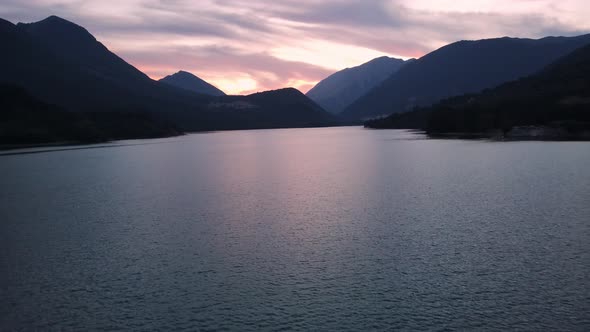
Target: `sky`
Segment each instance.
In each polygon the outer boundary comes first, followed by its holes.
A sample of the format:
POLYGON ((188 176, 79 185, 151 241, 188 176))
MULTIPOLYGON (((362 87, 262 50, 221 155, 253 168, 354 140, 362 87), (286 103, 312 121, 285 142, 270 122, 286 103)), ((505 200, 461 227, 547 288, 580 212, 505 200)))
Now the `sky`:
POLYGON ((183 69, 189 71, 213 84, 229 94, 243 94, 291 86, 305 92, 322 79, 338 70, 359 65, 376 57, 385 55, 400 58, 416 58, 454 41, 508 36, 515 37, 538 38, 550 35, 572 36, 590 32, 590 0, 297 0, 26 0, 1 0, 0 5, 0 17, 13 22, 34 22, 51 15, 56 15, 84 26, 108 48, 155 80, 183 69))

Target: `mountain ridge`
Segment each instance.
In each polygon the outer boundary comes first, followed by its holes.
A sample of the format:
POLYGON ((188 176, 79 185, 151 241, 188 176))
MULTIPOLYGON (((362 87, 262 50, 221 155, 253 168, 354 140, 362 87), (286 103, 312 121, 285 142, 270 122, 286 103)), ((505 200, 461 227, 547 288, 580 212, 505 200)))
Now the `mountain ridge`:
POLYGON ((306 95, 330 112, 337 115, 349 105, 403 66, 406 62, 403 60, 383 56, 371 60, 358 66, 346 68, 342 70, 332 74, 321 81, 306 93, 306 95))
POLYGON ((406 65, 344 110, 342 114, 345 118, 352 120, 360 120, 408 111, 417 106, 426 106, 450 96, 478 92, 505 82, 529 75, 539 70, 553 61, 590 41, 590 34, 573 37, 547 37, 539 39, 530 39, 505 37, 471 41, 460 41, 442 47, 406 65))
POLYGON ((452 97, 441 101, 431 106, 417 109, 411 112, 391 115, 387 118, 367 122, 365 126, 373 128, 421 129, 434 136, 445 135, 479 137, 496 136, 510 138, 583 139, 590 138, 590 80, 590 43, 558 59, 532 75, 502 84, 491 89, 487 89, 479 93, 452 97))
POLYGON ((202 94, 214 96, 225 96, 226 94, 221 90, 209 83, 195 75, 186 71, 180 70, 173 74, 163 77, 158 81, 180 88, 202 94))
POLYGON ((153 80, 98 42, 85 28, 54 16, 36 23, 15 25, 7 21, 0 22, 0 38, 5 46, 0 55, 0 83, 21 87, 34 97, 46 103, 57 105, 68 111, 93 113, 100 112, 109 112, 113 114, 142 113, 159 122, 172 124, 182 131, 222 130, 226 128, 239 129, 320 125, 333 125, 337 123, 335 119, 328 116, 326 112, 307 101, 299 104, 306 110, 286 106, 282 109, 271 109, 270 105, 276 104, 272 97, 264 94, 257 101, 257 108, 243 110, 240 114, 209 107, 211 103, 219 101, 223 104, 225 96, 207 96, 153 80), (71 40, 83 40, 79 43, 72 43, 71 40))

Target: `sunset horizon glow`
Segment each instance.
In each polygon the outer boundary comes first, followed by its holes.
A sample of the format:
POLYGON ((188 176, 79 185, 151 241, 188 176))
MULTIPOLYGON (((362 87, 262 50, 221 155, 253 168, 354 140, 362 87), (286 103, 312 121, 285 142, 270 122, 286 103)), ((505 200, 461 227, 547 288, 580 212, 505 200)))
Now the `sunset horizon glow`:
POLYGON ((247 94, 286 87, 294 87, 305 93, 319 81, 341 69, 357 66, 379 56, 387 56, 406 59, 417 58, 451 42, 467 39, 471 40, 506 36, 529 38, 578 35, 590 32, 590 8, 585 0, 550 1, 546 0, 439 0, 377 0, 373 1, 351 0, 286 0, 282 1, 242 0, 165 1, 161 0, 98 1, 82 0, 33 0, 23 3, 19 0, 5 0, 0 6, 0 17, 15 23, 39 21, 51 15, 56 15, 87 28, 95 37, 113 52, 155 80, 182 70, 191 72, 229 94, 247 94))

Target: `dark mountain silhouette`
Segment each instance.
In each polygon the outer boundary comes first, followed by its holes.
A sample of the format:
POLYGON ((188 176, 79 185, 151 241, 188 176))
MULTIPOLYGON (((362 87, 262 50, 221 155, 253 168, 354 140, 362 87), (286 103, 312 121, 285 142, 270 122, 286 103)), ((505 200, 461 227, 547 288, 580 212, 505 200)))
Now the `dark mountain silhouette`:
POLYGON ((404 60, 386 57, 379 57, 359 66, 342 70, 333 74, 321 81, 310 90, 306 95, 328 111, 334 114, 339 113, 356 100, 365 94, 401 68, 405 62, 404 60))
MULTIPOLYGON (((286 88, 277 90, 263 92, 245 96, 225 96, 214 98, 207 104, 205 113, 216 114, 215 119, 206 124, 212 129, 202 128, 196 128, 200 130, 223 130, 277 128, 300 127, 318 127, 338 124, 337 118, 326 112, 322 108, 299 91, 293 88, 286 88)), ((191 114, 185 113, 187 122, 192 123, 196 122, 190 116, 199 115, 195 113, 191 114)))
POLYGON ((188 92, 154 81, 109 51, 92 37, 85 29, 62 19, 53 16, 40 22, 31 24, 7 25, 0 32, 5 48, 0 54, 0 81, 23 87, 33 95, 49 103, 59 105, 71 111, 111 111, 132 110, 149 112, 167 108, 174 109, 193 110, 203 99, 188 92))
POLYGON ((493 87, 505 82, 517 79, 534 73, 557 59, 590 42, 590 34, 576 37, 549 37, 537 40, 528 39, 504 38, 473 41, 462 41, 448 45, 406 65, 364 96, 345 109, 342 115, 349 119, 358 120, 409 111, 418 106, 426 106, 450 96, 479 92, 484 89, 493 87))
POLYGON ((32 144, 65 141, 101 141, 100 135, 84 123, 84 119, 76 114, 66 111, 54 105, 47 104, 31 96, 22 89, 17 87, 0 84, 0 143, 4 145, 9 144, 32 144))
POLYGON ((11 145, 49 143, 67 142, 84 143, 100 142, 117 139, 159 137, 178 135, 179 133, 173 126, 150 118, 147 114, 138 113, 101 112, 93 113, 69 112, 55 105, 51 105, 41 101, 27 93, 24 89, 8 85, 0 84, 0 147, 11 145))
POLYGON ((184 71, 178 71, 177 73, 166 76, 158 81, 168 84, 187 90, 202 94, 214 96, 223 96, 226 94, 224 92, 209 83, 194 75, 188 72, 184 71))
MULTIPOLYGON (((3 46, 0 56, 0 83, 22 87, 31 95, 49 104, 56 105, 66 111, 91 113, 108 112, 114 117, 118 114, 140 113, 158 122, 171 123, 183 131, 212 130, 228 128, 248 129, 245 124, 255 124, 252 128, 263 128, 262 123, 272 123, 282 127, 297 126, 302 123, 316 123, 320 125, 329 125, 337 123, 327 113, 309 101, 300 105, 310 109, 269 109, 274 102, 261 100, 257 108, 244 109, 240 112, 221 112, 209 105, 226 101, 220 97, 202 95, 161 82, 154 81, 107 49, 82 27, 57 17, 53 16, 37 23, 16 25, 4 20, 0 21, 0 36, 3 46), (316 122, 322 118, 329 122, 316 122), (292 124, 286 119, 296 119, 292 124), (284 121, 278 120, 284 114, 284 121), (251 121, 243 121, 251 116, 251 121)), ((232 97, 231 101, 249 97, 232 97)))
POLYGON ((76 65, 83 71, 99 76, 104 79, 126 86, 144 82, 150 82, 148 76, 138 70, 110 51, 84 28, 73 23, 56 16, 51 16, 41 21, 27 24, 23 23, 17 23, 17 29, 24 31, 53 53, 58 55, 70 65, 76 65))
POLYGON ((493 133, 512 137, 520 135, 527 136, 533 132, 542 137, 569 138, 583 138, 590 139, 590 45, 580 48, 551 64, 537 74, 501 85, 495 88, 486 90, 480 93, 450 98, 429 107, 421 108, 409 113, 391 115, 387 118, 368 122, 366 126, 376 128, 410 128, 423 129, 432 135, 453 133, 479 136, 493 133), (523 126, 534 126, 527 129, 517 128, 523 126))

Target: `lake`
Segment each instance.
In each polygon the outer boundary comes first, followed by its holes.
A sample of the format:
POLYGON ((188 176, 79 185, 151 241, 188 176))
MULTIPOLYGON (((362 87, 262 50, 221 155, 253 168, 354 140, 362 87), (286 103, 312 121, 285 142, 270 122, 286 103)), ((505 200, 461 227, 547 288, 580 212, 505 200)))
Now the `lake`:
POLYGON ((5 151, 0 160, 0 330, 96 330, 100 329, 277 331, 282 330, 531 330, 590 331, 590 144, 585 142, 500 142, 469 140, 432 140, 407 131, 343 128, 260 130, 204 133, 165 139, 117 142, 89 148, 70 147, 5 151))

